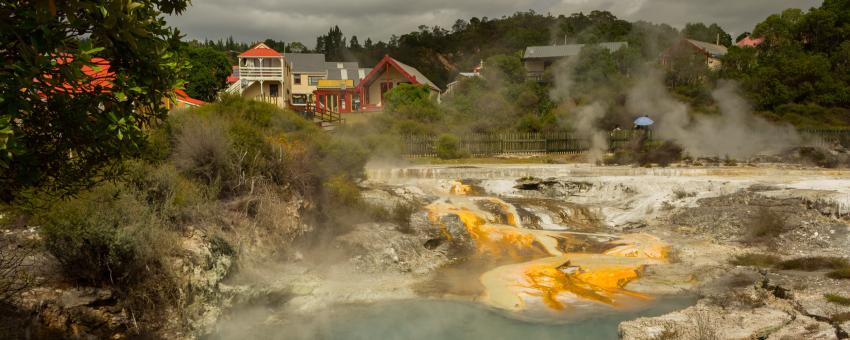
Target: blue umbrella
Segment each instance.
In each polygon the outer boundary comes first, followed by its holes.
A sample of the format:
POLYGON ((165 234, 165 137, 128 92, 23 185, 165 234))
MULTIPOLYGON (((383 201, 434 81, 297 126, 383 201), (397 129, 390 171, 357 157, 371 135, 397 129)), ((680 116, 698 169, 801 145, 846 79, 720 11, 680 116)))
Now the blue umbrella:
POLYGON ((635 125, 640 126, 648 126, 654 124, 654 121, 648 117, 646 116, 642 117, 640 117, 635 120, 634 123, 635 125))

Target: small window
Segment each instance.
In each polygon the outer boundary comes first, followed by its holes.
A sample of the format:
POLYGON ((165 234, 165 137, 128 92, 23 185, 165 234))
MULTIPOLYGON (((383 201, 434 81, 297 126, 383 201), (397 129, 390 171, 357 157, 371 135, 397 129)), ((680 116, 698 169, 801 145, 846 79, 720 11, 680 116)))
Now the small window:
POLYGON ((292 97, 292 103, 296 105, 305 105, 307 102, 307 95, 305 94, 293 94, 292 97))
POLYGON ((308 82, 309 86, 317 86, 319 80, 323 79, 323 77, 319 76, 311 76, 309 77, 308 78, 308 82))
POLYGON ((270 84, 269 87, 270 91, 269 92, 271 97, 278 97, 279 95, 279 84, 270 84))
POLYGON ((294 80, 294 84, 297 85, 301 85, 302 81, 301 78, 301 74, 293 74, 294 80))
POLYGON ((340 69, 344 68, 344 64, 342 63, 337 63, 337 68, 340 69))

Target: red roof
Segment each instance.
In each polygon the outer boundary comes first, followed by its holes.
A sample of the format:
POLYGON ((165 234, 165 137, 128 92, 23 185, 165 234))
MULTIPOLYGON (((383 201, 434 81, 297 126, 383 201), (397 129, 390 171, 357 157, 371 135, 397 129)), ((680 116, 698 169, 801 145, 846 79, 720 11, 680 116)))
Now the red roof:
POLYGON ((177 100, 185 102, 194 105, 198 105, 198 106, 206 104, 206 102, 196 99, 192 98, 184 91, 180 89, 175 89, 177 100))
POLYGON ((277 51, 273 49, 262 43, 260 43, 255 46, 239 55, 239 57, 281 57, 281 54, 277 51))
MULTIPOLYGON (((100 58, 92 58, 91 61, 92 66, 84 65, 81 70, 87 78, 76 83, 63 83, 58 85, 54 85, 55 92, 74 93, 109 93, 113 85, 112 81, 115 80, 115 74, 109 71, 110 65, 106 59, 100 58)), ((72 62, 74 56, 66 55, 58 55, 55 62, 60 65, 72 62)), ((47 83, 51 85, 51 79, 50 75, 46 75, 42 78, 47 83)), ((46 96, 43 92, 40 96, 44 97, 46 96)), ((39 79, 34 80, 39 82, 39 79)))
POLYGON ((225 80, 229 83, 234 83, 238 81, 239 79, 239 66, 234 65, 233 67, 232 65, 232 73, 225 80))
POLYGON ((753 38, 750 36, 748 36, 737 42, 737 46, 740 47, 755 47, 759 45, 764 42, 764 38, 753 38))

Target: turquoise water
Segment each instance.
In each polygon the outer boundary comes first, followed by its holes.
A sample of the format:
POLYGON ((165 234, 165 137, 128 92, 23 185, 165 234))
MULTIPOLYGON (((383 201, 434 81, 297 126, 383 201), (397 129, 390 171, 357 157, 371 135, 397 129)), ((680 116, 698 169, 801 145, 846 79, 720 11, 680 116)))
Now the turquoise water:
POLYGON ((520 339, 524 340, 539 339, 618 339, 617 327, 620 322, 644 316, 657 316, 688 307, 696 302, 694 297, 671 297, 658 299, 644 309, 628 311, 608 311, 560 323, 523 321, 475 303, 437 300, 414 300, 332 308, 321 314, 310 318, 272 322, 268 320, 269 311, 260 309, 240 311, 219 325, 220 332, 211 339, 233 340, 256 339, 406 339, 520 339))

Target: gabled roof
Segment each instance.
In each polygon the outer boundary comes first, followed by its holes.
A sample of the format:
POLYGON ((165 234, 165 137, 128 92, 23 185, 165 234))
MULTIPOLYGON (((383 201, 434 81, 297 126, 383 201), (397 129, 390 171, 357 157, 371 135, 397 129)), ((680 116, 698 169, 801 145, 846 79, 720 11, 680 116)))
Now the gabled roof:
POLYGON ((269 47, 263 43, 259 43, 250 49, 240 54, 239 57, 281 57, 281 54, 277 51, 269 47))
POLYGON ((405 64, 387 55, 377 63, 377 64, 357 85, 358 90, 365 86, 367 82, 371 82, 374 77, 378 76, 385 65, 391 66, 397 70, 409 81, 413 84, 427 85, 438 92, 441 92, 440 88, 426 77, 419 71, 413 67, 405 64))
POLYGON ((699 40, 686 39, 689 43, 706 53, 714 57, 723 56, 727 54, 728 50, 725 46, 718 45, 706 42, 698 41, 699 40))
MULTIPOLYGON (((523 59, 535 59, 558 58, 578 56, 582 49, 587 44, 568 44, 566 45, 534 46, 527 47, 523 55, 523 59)), ((605 48, 612 52, 619 50, 620 48, 628 46, 628 42, 602 42, 595 45, 605 48)))
POLYGON ((299 73, 303 72, 308 73, 320 73, 326 71, 325 58, 325 54, 313 53, 285 53, 284 56, 291 65, 293 73, 299 73))

